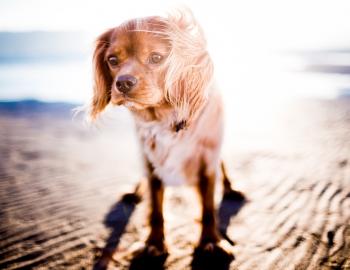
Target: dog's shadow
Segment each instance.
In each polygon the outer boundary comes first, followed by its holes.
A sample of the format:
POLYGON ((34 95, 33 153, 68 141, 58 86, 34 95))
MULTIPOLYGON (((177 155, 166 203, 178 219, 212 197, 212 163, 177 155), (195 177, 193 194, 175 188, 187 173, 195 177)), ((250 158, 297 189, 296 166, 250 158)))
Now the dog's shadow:
POLYGON ((137 196, 131 193, 127 193, 116 203, 115 203, 105 217, 104 222, 105 226, 112 230, 107 240, 105 245, 102 250, 98 249, 95 255, 95 260, 93 270, 102 270, 107 269, 109 262, 111 261, 120 241, 120 239, 123 234, 131 216, 135 209, 136 205, 140 200, 137 196))
MULTIPOLYGON (((106 226, 112 229, 112 230, 101 253, 96 258, 94 265, 93 270, 102 270, 107 269, 109 262, 111 261, 126 227, 139 199, 132 194, 126 194, 114 205, 106 216, 104 222, 106 226)), ((203 251, 196 249, 193 254, 191 265, 193 270, 200 270, 213 269, 224 270, 229 269, 229 266, 233 258, 226 255, 220 248, 210 252, 203 251)), ((230 223, 231 218, 237 214, 246 201, 244 197, 234 193, 233 196, 224 196, 218 210, 220 231, 223 236, 230 244, 234 245, 233 241, 227 236, 227 229, 230 223)), ((164 264, 167 258, 166 255, 154 258, 142 252, 140 252, 135 254, 130 263, 129 269, 134 270, 152 269, 157 270, 164 269, 164 264)))

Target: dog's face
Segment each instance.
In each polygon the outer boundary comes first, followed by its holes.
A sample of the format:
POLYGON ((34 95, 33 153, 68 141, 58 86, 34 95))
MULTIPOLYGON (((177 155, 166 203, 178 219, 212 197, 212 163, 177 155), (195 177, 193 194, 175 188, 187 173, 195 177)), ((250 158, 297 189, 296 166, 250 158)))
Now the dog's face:
POLYGON ((118 105, 124 105, 132 109, 141 110, 150 107, 158 106, 164 102, 164 83, 165 63, 170 51, 170 45, 168 41, 158 34, 165 26, 152 17, 143 22, 138 22, 139 24, 143 24, 142 31, 137 28, 137 21, 132 21, 114 30, 110 37, 110 43, 104 54, 104 61, 108 68, 109 75, 112 82, 111 87, 111 103, 118 105))
POLYGON ((93 119, 110 103, 117 105, 124 105, 134 111, 140 111, 149 108, 156 108, 165 104, 175 109, 174 122, 189 122, 195 113, 205 102, 206 89, 212 76, 212 62, 205 48, 205 40, 199 27, 192 18, 183 14, 179 16, 166 18, 152 17, 132 20, 104 33, 98 38, 94 55, 95 81, 94 94, 91 109, 91 115, 93 119))

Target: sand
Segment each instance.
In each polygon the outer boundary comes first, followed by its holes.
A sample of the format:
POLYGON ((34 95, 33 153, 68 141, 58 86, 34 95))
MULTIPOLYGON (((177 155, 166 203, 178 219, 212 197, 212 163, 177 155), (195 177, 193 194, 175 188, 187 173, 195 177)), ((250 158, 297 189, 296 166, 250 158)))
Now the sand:
POLYGON ((193 255, 194 246, 199 236, 198 207, 194 191, 189 187, 172 187, 167 189, 165 203, 166 237, 170 255, 157 262, 138 257, 137 252, 147 235, 147 199, 136 205, 121 201, 122 195, 131 190, 142 174, 132 121, 122 113, 107 119, 96 128, 89 128, 83 125, 80 118, 72 119, 67 106, 62 109, 33 109, 19 105, 11 109, 0 107, 0 269, 129 269, 277 269, 350 269, 350 100, 343 99, 330 101, 307 100, 291 103, 254 122, 254 115, 245 119, 243 114, 235 116, 235 121, 229 117, 224 153, 227 168, 237 188, 243 191, 248 198, 246 202, 218 201, 221 230, 233 244, 234 260, 226 260, 218 254, 211 256, 193 255))

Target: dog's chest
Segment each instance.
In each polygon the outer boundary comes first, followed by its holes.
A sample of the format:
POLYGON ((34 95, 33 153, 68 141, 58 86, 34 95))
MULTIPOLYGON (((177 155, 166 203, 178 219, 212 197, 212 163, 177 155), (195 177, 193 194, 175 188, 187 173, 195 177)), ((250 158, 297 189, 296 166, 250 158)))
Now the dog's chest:
POLYGON ((159 126, 150 126, 146 127, 139 127, 138 132, 143 150, 146 157, 152 164, 154 168, 154 173, 161 178, 164 183, 168 185, 178 185, 186 183, 192 183, 196 180, 188 173, 186 173, 186 163, 193 161, 197 158, 193 153, 195 152, 193 148, 195 147, 191 140, 190 136, 186 136, 184 132, 177 133, 159 126))

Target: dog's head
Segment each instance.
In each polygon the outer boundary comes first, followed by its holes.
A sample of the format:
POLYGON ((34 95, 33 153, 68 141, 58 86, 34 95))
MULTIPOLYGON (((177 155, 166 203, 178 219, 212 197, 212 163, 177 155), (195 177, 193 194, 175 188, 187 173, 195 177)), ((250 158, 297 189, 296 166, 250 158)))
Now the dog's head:
POLYGON ((166 18, 160 17, 150 17, 131 20, 102 34, 97 41, 94 56, 94 91, 90 114, 93 119, 110 103, 118 105, 124 105, 130 109, 136 111, 159 107, 165 104, 174 108, 174 123, 189 123, 204 104, 206 100, 208 86, 212 78, 213 68, 212 62, 206 50, 206 43, 200 28, 190 13, 179 12, 166 18))

